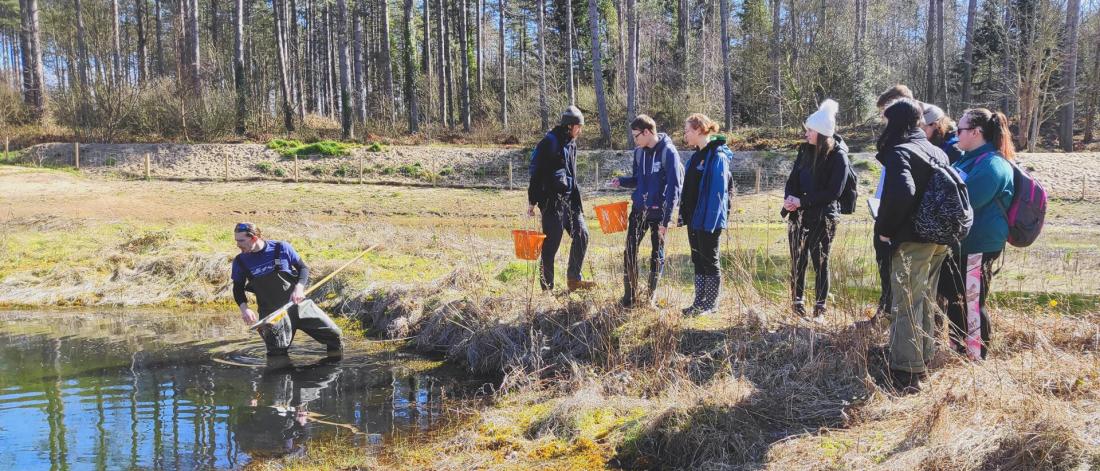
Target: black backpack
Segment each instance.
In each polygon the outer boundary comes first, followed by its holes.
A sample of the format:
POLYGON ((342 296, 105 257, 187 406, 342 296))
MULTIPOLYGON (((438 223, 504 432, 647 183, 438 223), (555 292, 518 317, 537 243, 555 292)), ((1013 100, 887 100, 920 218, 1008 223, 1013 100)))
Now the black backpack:
POLYGON ((957 244, 968 235, 972 225, 974 216, 965 183, 955 169, 948 165, 941 165, 926 157, 926 151, 912 142, 898 146, 913 157, 926 161, 931 167, 931 175, 919 198, 913 217, 914 235, 924 241, 947 245, 957 244))
POLYGON ((854 171, 854 168, 848 158, 845 155, 843 163, 846 167, 847 174, 844 188, 838 200, 840 213, 847 215, 854 214, 858 197, 858 178, 854 171))

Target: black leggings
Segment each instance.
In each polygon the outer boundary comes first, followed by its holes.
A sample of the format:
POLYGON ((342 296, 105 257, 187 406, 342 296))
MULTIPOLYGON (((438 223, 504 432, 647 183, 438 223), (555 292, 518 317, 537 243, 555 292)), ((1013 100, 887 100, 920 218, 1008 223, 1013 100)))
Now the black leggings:
POLYGON ((719 240, 722 229, 718 228, 715 232, 711 233, 704 230, 688 230, 688 239, 691 250, 691 259, 693 263, 695 275, 720 275, 719 240))
POLYGON ((815 274, 815 305, 820 308, 825 306, 830 286, 828 262, 832 243, 836 233, 837 221, 827 217, 819 220, 792 220, 788 226, 788 238, 792 263, 791 282, 791 289, 792 301, 796 304, 802 304, 804 299, 806 269, 811 261, 815 274))

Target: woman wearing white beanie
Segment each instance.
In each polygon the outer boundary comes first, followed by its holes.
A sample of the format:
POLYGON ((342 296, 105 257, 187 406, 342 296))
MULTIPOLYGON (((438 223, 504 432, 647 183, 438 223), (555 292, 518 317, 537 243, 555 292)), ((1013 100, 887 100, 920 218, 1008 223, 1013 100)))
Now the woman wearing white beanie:
POLYGON ((791 275, 791 292, 794 314, 806 316, 804 297, 806 266, 811 262, 816 273, 814 319, 823 322, 829 289, 829 276, 828 259, 840 212, 839 199, 844 190, 849 171, 848 149, 841 137, 835 133, 838 103, 827 98, 815 112, 808 117, 804 125, 806 142, 799 146, 798 155, 786 184, 782 215, 788 219, 788 234, 792 264, 791 275))

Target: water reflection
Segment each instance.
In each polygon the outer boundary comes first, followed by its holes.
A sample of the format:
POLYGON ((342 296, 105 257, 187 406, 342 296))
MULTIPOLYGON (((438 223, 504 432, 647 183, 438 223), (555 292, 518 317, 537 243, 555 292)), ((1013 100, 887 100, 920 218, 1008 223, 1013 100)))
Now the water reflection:
POLYGON ((300 453, 309 439, 337 437, 363 447, 376 446, 395 434, 412 434, 429 429, 443 417, 443 395, 460 384, 445 370, 414 371, 405 366, 412 359, 393 353, 377 354, 349 351, 344 360, 334 361, 309 348, 293 351, 291 358, 265 362, 260 347, 232 324, 236 319, 206 314, 194 322, 188 319, 170 321, 161 316, 109 314, 113 319, 77 314, 0 314, 0 469, 104 469, 137 468, 184 469, 238 467, 258 457, 300 453))

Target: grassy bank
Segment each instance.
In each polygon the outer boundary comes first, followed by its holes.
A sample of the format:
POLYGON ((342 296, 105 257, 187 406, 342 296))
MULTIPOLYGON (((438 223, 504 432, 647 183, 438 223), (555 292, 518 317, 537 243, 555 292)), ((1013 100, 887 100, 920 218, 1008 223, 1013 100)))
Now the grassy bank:
MULTIPOLYGON (((513 259, 509 230, 537 226, 523 216, 524 192, 512 191, 266 183, 247 184, 146 182, 93 178, 65 171, 0 167, 0 184, 7 190, 0 220, 0 303, 36 305, 229 305, 228 280, 232 223, 243 219, 258 223, 272 238, 290 240, 320 276, 373 243, 382 248, 317 295, 349 327, 358 326, 371 338, 408 338, 405 348, 440 354, 453 363, 500 378, 498 388, 428 440, 394 444, 372 452, 338 443, 314 443, 305 456, 252 464, 257 469, 409 468, 416 469, 776 468, 1069 469, 1087 463, 1100 467, 1099 320, 1097 277, 1100 269, 1091 204, 1055 200, 1043 239, 1027 250, 1010 249, 993 288, 994 343, 990 361, 974 365, 944 350, 937 355, 929 387, 918 395, 899 397, 881 383, 883 329, 852 327, 869 313, 878 290, 866 216, 846 217, 834 246, 832 311, 826 324, 805 324, 788 313, 786 229, 776 213, 777 193, 739 197, 722 248, 725 286, 718 315, 682 319, 677 309, 691 302, 691 264, 684 231, 670 230, 659 309, 624 310, 616 306, 622 280, 622 233, 604 235, 590 216, 591 241, 584 274, 602 284, 593 293, 545 295, 535 287, 534 264, 513 259)), ((585 206, 626 199, 622 193, 590 197, 585 206)))

